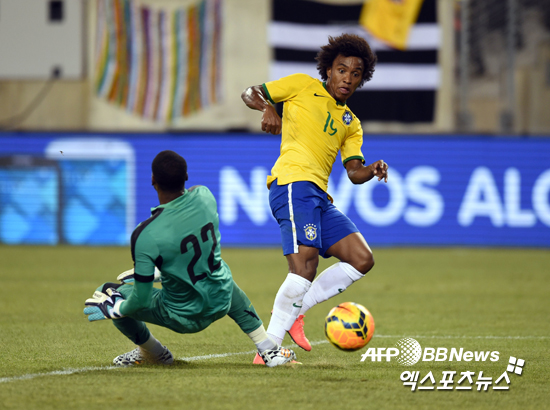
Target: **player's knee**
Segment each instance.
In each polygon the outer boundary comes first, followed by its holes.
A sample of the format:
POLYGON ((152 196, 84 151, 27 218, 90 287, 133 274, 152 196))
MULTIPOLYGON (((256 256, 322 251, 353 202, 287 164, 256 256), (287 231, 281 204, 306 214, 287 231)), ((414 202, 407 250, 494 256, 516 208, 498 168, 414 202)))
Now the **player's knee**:
POLYGON ((357 259, 356 263, 353 264, 354 268, 358 271, 363 274, 365 274, 371 270, 375 264, 373 254, 368 250, 364 250, 357 259))
POLYGON ((307 254, 304 252, 288 258, 289 272, 293 273, 311 281, 315 278, 319 262, 318 254, 315 253, 307 254))
POLYGON ((300 268, 295 269, 295 272, 291 272, 302 277, 312 282, 316 275, 316 273, 317 269, 311 265, 307 265, 300 268))
POLYGON ((318 260, 310 260, 303 264, 294 265, 294 273, 312 282, 316 275, 318 264, 318 260))

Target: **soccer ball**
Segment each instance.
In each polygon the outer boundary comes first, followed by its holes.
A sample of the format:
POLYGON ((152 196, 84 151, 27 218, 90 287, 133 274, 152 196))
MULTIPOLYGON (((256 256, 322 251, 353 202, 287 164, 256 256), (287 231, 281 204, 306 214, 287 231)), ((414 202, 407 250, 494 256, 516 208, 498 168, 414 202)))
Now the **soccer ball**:
POLYGON ((345 302, 331 309, 325 320, 325 334, 330 343, 342 350, 349 351, 354 351, 363 348, 372 338, 375 328, 374 319, 368 310, 363 306, 359 304, 351 302, 345 302))

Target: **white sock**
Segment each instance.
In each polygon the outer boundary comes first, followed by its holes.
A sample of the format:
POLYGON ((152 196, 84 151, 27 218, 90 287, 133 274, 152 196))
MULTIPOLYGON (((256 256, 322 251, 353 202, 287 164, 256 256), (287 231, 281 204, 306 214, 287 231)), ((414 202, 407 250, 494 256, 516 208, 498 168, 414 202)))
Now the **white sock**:
POLYGON ((259 352, 263 352, 266 350, 273 350, 277 349, 279 345, 267 334, 263 325, 262 324, 259 328, 252 332, 247 334, 250 338, 255 344, 259 352))
POLYGON ((325 270, 314 280, 309 290, 304 296, 302 303, 302 308, 298 315, 302 315, 313 306, 341 293, 354 282, 365 276, 349 264, 344 262, 338 262, 325 270))
POLYGON ((285 334, 291 327, 295 321, 302 307, 302 301, 304 296, 309 289, 311 285, 310 281, 300 276, 290 272, 280 288, 276 296, 274 304, 271 319, 267 331, 268 335, 270 336, 280 345, 284 338, 285 334))
POLYGON ((151 333, 150 336, 148 340, 144 343, 140 345, 139 346, 142 351, 146 354, 150 355, 155 358, 160 356, 164 351, 164 347, 151 333))

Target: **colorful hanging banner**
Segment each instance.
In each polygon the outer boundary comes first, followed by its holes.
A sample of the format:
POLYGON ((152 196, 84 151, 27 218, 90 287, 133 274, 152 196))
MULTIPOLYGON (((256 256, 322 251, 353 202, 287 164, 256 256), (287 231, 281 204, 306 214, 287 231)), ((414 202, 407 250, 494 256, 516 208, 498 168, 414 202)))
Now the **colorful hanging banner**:
POLYGON ((181 8, 173 11, 152 9, 133 0, 97 0, 97 13, 95 59, 95 88, 98 96, 141 117, 162 122, 170 122, 177 118, 190 115, 218 102, 221 94, 220 54, 221 50, 221 0, 203 0, 185 9, 181 8))

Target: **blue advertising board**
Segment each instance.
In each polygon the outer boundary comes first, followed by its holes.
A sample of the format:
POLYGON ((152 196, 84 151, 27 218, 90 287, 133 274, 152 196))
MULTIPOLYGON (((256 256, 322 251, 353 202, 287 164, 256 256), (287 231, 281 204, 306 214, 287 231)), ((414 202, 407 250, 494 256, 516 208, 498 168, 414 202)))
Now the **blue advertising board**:
MULTIPOLYGON (((188 185, 207 185, 218 200, 222 244, 234 246, 279 246, 279 228, 269 209, 266 178, 279 153, 280 137, 260 134, 93 134, 44 133, 0 133, 0 243, 63 243, 89 245, 126 245, 137 223, 148 218, 151 208, 159 203, 151 184, 151 162, 157 153, 166 149, 175 150, 187 159, 189 171, 188 185)), ((371 245, 434 246, 550 246, 550 138, 467 136, 402 136, 366 135, 362 150, 368 164, 382 158, 390 165, 388 184, 374 180, 355 186, 349 181, 339 157, 334 165, 328 189, 336 206, 353 220, 371 245)))

